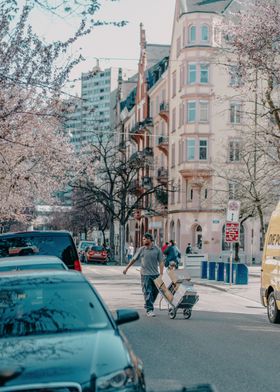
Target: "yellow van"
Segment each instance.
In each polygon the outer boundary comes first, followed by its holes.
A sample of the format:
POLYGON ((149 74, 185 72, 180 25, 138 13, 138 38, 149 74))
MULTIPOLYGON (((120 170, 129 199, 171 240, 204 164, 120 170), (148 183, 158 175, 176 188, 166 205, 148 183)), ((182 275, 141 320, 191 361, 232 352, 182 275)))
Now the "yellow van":
POLYGON ((267 308, 267 312, 268 318, 271 323, 280 323, 280 201, 272 215, 269 224, 263 253, 261 275, 261 287, 260 291, 262 304, 267 308))

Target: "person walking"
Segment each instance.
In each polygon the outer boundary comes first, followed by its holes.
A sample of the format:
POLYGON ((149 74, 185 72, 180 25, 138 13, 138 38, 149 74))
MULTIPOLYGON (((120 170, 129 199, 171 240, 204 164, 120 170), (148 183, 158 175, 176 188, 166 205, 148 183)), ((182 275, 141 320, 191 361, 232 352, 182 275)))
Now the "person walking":
POLYGON ((174 240, 170 240, 169 244, 170 244, 168 248, 164 251, 165 256, 166 254, 165 267, 168 268, 173 261, 176 265, 175 268, 178 269, 179 263, 179 259, 181 258, 181 254, 179 250, 176 245, 174 240))
POLYGON ((128 263, 130 262, 134 254, 134 248, 133 243, 130 243, 130 244, 127 249, 127 255, 128 263))
POLYGON ((149 317, 155 317, 154 308, 154 304, 156 300, 158 294, 158 290, 154 282, 154 278, 155 280, 159 275, 158 267, 160 271, 160 275, 162 275, 164 266, 163 259, 163 255, 161 249, 154 245, 152 235, 149 233, 145 233, 143 237, 143 245, 145 246, 140 247, 129 263, 123 271, 123 273, 125 276, 128 270, 136 261, 140 260, 141 264, 141 284, 145 302, 144 307, 146 310, 146 315, 149 317))

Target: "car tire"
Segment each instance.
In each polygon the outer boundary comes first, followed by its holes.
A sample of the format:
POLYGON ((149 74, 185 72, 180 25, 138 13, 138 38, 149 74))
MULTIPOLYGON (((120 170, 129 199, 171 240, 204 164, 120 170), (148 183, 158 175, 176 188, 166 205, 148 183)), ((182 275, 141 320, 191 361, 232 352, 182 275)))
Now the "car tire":
POLYGON ((276 324, 280 323, 280 311, 278 310, 274 292, 271 292, 269 295, 268 299, 267 308, 267 313, 269 321, 276 324))

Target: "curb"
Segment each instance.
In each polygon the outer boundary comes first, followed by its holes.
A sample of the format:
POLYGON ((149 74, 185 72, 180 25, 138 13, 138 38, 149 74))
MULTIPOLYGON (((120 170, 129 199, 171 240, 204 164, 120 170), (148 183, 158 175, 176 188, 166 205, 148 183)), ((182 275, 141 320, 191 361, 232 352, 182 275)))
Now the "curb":
POLYGON ((215 289, 219 291, 226 292, 228 292, 228 289, 223 287, 218 286, 207 282, 199 282, 193 281, 194 285, 202 286, 207 287, 209 287, 215 289))

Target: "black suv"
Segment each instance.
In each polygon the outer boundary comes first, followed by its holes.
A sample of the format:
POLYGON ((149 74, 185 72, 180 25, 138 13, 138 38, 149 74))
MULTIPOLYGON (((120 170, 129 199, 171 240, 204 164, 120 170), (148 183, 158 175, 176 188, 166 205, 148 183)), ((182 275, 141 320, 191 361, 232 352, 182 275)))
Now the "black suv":
POLYGON ((0 258, 6 257, 36 255, 47 255, 59 257, 67 266, 70 269, 81 271, 81 266, 76 248, 74 242, 70 233, 65 231, 29 231, 27 232, 21 232, 9 233, 0 235, 0 258))

